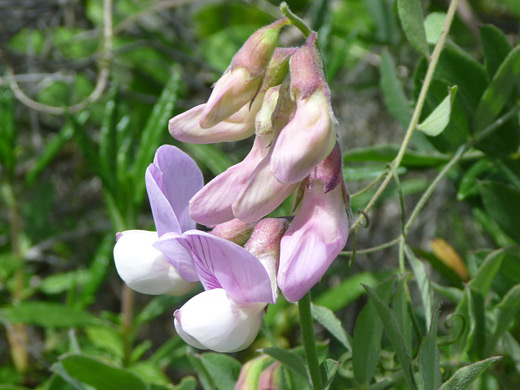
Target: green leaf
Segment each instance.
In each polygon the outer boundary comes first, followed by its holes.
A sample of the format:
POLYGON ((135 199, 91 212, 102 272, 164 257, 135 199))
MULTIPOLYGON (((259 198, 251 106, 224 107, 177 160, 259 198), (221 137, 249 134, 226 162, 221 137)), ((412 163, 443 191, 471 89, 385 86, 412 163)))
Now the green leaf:
POLYGON ((190 291, 189 293, 182 296, 160 295, 152 298, 149 302, 136 317, 135 322, 138 324, 142 324, 151 320, 157 317, 167 311, 185 302, 187 297, 193 295, 193 291, 190 291))
POLYGON ((383 92, 384 101, 387 108, 390 113, 397 118, 402 127, 405 129, 407 128, 411 118, 411 112, 410 103, 404 92, 402 84, 398 77, 396 67, 392 58, 387 49, 385 49, 381 55, 380 72, 380 85, 383 92))
POLYGON ((492 78, 503 61, 512 49, 512 47, 506 35, 498 28, 493 25, 489 24, 481 27, 479 31, 485 58, 485 64, 487 72, 490 78, 492 78))
POLYGON ((460 182, 457 194, 457 200, 461 201, 471 197, 479 195, 480 193, 479 185, 477 180, 482 174, 496 171, 494 162, 488 159, 482 158, 484 159, 480 159, 468 169, 465 172, 460 182))
POLYGON ((64 292, 74 287, 84 285, 88 281, 90 277, 90 273, 85 270, 78 270, 64 273, 51 275, 42 280, 39 286, 39 289, 46 294, 56 294, 64 292))
POLYGON ((389 338, 396 354, 397 359, 401 365, 405 376, 405 379, 409 389, 415 390, 417 388, 413 374, 412 364, 412 360, 409 354, 407 353, 404 339, 399 327, 395 314, 388 306, 378 295, 374 290, 367 286, 364 286, 373 302, 387 335, 389 338))
MULTIPOLYGON (((397 155, 399 150, 399 145, 393 144, 384 144, 363 148, 354 148, 344 153, 343 158, 344 163, 353 162, 392 162, 397 155)), ((445 164, 450 160, 450 157, 446 155, 440 155, 424 154, 411 151, 407 151, 404 156, 401 166, 408 167, 433 167, 445 164)))
POLYGON ((401 278, 398 284, 395 292, 392 298, 392 308, 400 331, 403 337, 404 344, 407 354, 411 355, 412 351, 412 324, 408 308, 408 303, 406 291, 407 276, 406 275, 401 278))
MULTIPOLYGON (((99 149, 99 156, 102 161, 106 169, 108 169, 112 176, 116 177, 117 182, 116 159, 118 146, 117 141, 116 127, 118 115, 119 97, 119 88, 117 83, 114 83, 110 89, 108 101, 106 102, 102 124, 100 132, 99 149)), ((119 190, 117 186, 115 190, 119 190)))
POLYGON ((452 302, 456 304, 457 304, 462 300, 464 295, 464 291, 458 288, 454 287, 443 286, 434 282, 430 282, 432 286, 433 290, 441 294, 447 298, 452 302))
POLYGON ((197 374, 201 385, 204 390, 214 390, 215 386, 210 375, 201 360, 199 355, 195 355, 192 348, 187 347, 186 355, 191 365, 197 374))
POLYGON ((397 6, 399 15, 404 32, 412 46, 421 54, 427 57, 429 56, 428 44, 424 26, 424 18, 420 0, 397 0, 397 6))
POLYGON ((146 386, 141 379, 129 371, 109 365, 95 358, 84 355, 72 354, 61 358, 60 361, 63 366, 69 375, 78 380, 93 387, 97 390, 119 390, 123 389, 142 390, 146 390, 146 386))
POLYGON ((59 328, 66 327, 76 327, 96 324, 100 321, 88 312, 73 307, 69 307, 62 304, 39 301, 24 301, 15 306, 10 306, 2 308, 0 312, 7 321, 11 323, 23 323, 45 327, 55 327, 59 328))
MULTIPOLYGON (((382 323, 378 315, 372 299, 370 299, 365 307, 361 312, 356 321, 354 332, 352 347, 352 360, 354 375, 358 382, 368 385, 372 379, 375 373, 379 359, 381 347, 381 340, 383 329, 382 323)), ((379 295, 386 301, 390 301, 391 292, 393 285, 394 277, 389 277, 382 282, 375 288, 379 295)))
POLYGON ((520 229, 518 229, 518 221, 520 221, 520 207, 517 206, 520 204, 520 191, 500 182, 494 182, 486 181, 481 183, 480 188, 486 210, 491 217, 496 221, 503 231, 517 242, 520 243, 520 229))
POLYGON ((14 95, 11 90, 2 88, 0 91, 0 124, 1 122, 0 131, 0 161, 5 167, 10 174, 13 174, 16 162, 16 149, 15 147, 17 134, 16 129, 14 102, 14 95))
POLYGON ((327 359, 321 364, 320 368, 322 372, 322 377, 325 378, 325 383, 324 390, 328 390, 331 389, 332 383, 336 374, 337 370, 340 366, 341 362, 333 360, 334 359, 327 359))
POLYGON ((468 389, 475 379, 477 379, 487 368, 502 358, 500 357, 490 357, 490 358, 477 362, 461 368, 457 370, 453 376, 446 382, 441 386, 441 390, 463 390, 468 389))
POLYGON ((435 108, 423 122, 417 125, 417 128, 422 131, 426 134, 430 136, 438 136, 447 126, 450 120, 453 105, 458 87, 454 86, 448 89, 448 94, 444 100, 435 108))
POLYGON ((108 351, 113 356, 121 358, 123 357, 123 340, 119 331, 113 327, 109 326, 92 326, 86 328, 85 332, 91 344, 100 348, 105 351, 108 351))
POLYGON ((473 122, 474 131, 478 133, 487 128, 495 119, 504 107, 516 84, 511 80, 517 80, 520 75, 520 46, 518 46, 510 52, 500 66, 491 82, 481 98, 474 117, 473 122))
POLYGON ((441 384, 440 353, 437 344, 437 328, 439 313, 439 307, 434 312, 429 332, 422 340, 419 350, 418 361, 420 378, 422 379, 423 389, 426 390, 438 390, 441 384))
POLYGON ((335 316, 334 312, 329 309, 325 307, 319 306, 311 303, 311 311, 313 318, 317 321, 335 337, 339 341, 344 345, 347 350, 352 350, 351 346, 349 336, 346 331, 343 327, 340 320, 335 316))
POLYGON ((103 239, 96 252, 88 270, 90 276, 86 282, 80 294, 78 301, 81 307, 85 307, 94 302, 96 293, 100 285, 103 281, 106 275, 109 265, 110 267, 112 253, 115 241, 115 237, 112 233, 108 233, 103 239))
POLYGON ((306 365, 303 359, 296 353, 279 348, 271 347, 263 348, 261 351, 266 354, 281 362, 284 365, 292 371, 297 374, 301 377, 305 379, 309 378, 307 371, 306 365))
POLYGON ((172 71, 171 76, 154 107, 150 116, 141 135, 138 150, 132 170, 135 182, 134 195, 135 202, 140 205, 145 193, 145 182, 144 178, 146 169, 152 161, 156 150, 160 145, 161 140, 164 134, 166 134, 168 126, 168 121, 173 115, 173 111, 177 100, 177 96, 180 82, 180 75, 178 70, 174 68, 172 71))
POLYGON ((497 306, 496 324, 493 332, 490 338, 487 340, 486 351, 489 354, 493 353, 496 343, 514 322, 518 318, 517 316, 520 310, 520 284, 515 286, 508 292, 497 306))
POLYGON ((338 311, 357 299, 365 293, 362 284, 374 286, 391 274, 390 270, 383 272, 364 272, 356 273, 345 278, 339 285, 329 289, 314 300, 315 304, 321 306, 325 307, 333 311, 338 311))
POLYGON ((237 382, 241 368, 241 364, 236 360, 231 357, 224 354, 210 353, 201 354, 201 360, 209 374, 212 377, 213 381, 219 390, 224 390, 233 389, 236 382, 237 382))
MULTIPOLYGON (((33 183, 36 178, 49 164, 56 156, 61 149, 73 136, 74 131, 70 123, 66 123, 53 138, 46 142, 45 146, 42 153, 28 172, 26 176, 26 183, 30 185, 33 183)), ((78 119, 78 121, 82 126, 88 117, 88 115, 81 115, 78 119)))
POLYGON ((436 44, 440 37, 446 18, 446 14, 443 12, 432 12, 427 16, 424 24, 426 37, 428 43, 432 44, 436 44))
POLYGON ((410 247, 406 245, 405 248, 405 254, 408 261, 412 269, 417 284, 420 292, 422 304, 424 309, 426 325, 428 329, 431 323, 432 313, 432 289, 431 285, 430 280, 427 275, 423 262, 417 258, 410 247))
POLYGON ((197 383, 195 378, 191 377, 184 377, 181 381, 176 387, 175 385, 175 390, 196 390, 197 388, 197 383))
POLYGON ((364 4, 374 20, 377 31, 376 36, 377 40, 384 43, 395 44, 397 43, 397 28, 395 18, 389 3, 384 0, 366 0, 364 4))
MULTIPOLYGON (((387 168, 387 165, 382 165, 376 164, 378 165, 354 166, 343 166, 343 174, 345 182, 353 182, 369 180, 373 180, 379 177, 384 173, 387 168)), ((396 174, 403 175, 407 172, 407 168, 401 167, 396 170, 396 174)))
POLYGON ((494 279, 500 269, 502 262, 504 258, 504 251, 501 249, 494 251, 488 255, 483 263, 480 267, 475 275, 469 283, 469 286, 480 293, 484 298, 488 294, 489 290, 494 279))

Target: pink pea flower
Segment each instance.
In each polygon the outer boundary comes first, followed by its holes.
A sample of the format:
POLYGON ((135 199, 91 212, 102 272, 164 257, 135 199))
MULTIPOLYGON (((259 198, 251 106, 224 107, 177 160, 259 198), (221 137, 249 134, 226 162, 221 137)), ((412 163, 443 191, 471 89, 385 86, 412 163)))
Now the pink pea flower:
POLYGON ((300 209, 281 241, 280 265, 277 276, 278 284, 284 295, 288 301, 295 302, 302 298, 321 278, 347 242, 349 227, 348 217, 345 209, 348 197, 341 173, 341 153, 337 145, 331 154, 319 165, 313 170, 306 184, 300 209))
POLYGON ((293 54, 290 60, 291 83, 290 87, 291 97, 296 103, 296 111, 294 116, 282 130, 273 148, 273 153, 271 157, 271 169, 274 175, 281 183, 295 183, 299 182, 309 175, 316 165, 325 159, 333 149, 336 141, 336 135, 334 127, 335 120, 330 105, 330 93, 327 85, 318 51, 315 46, 316 33, 312 33, 304 45, 293 54))

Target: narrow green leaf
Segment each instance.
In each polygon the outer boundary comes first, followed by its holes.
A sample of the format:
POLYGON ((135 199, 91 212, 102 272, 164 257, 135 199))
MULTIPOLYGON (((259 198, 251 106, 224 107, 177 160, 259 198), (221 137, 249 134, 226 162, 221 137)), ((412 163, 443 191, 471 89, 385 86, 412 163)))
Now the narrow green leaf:
POLYGON ((488 87, 482 96, 473 119, 474 132, 478 133, 488 127, 497 117, 504 107, 516 84, 511 80, 517 80, 520 75, 520 45, 512 50, 501 64, 488 87))
POLYGON ((501 265, 504 258, 504 251, 501 249, 494 251, 488 255, 483 263, 480 267, 475 275, 469 283, 469 286, 480 293, 484 297, 486 297, 488 293, 492 283, 499 270, 501 265))
POLYGON ((460 182, 459 187, 457 193, 457 200, 461 201, 466 199, 470 197, 479 195, 480 193, 479 185, 477 179, 482 175, 487 173, 496 171, 496 164, 489 159, 484 158, 480 159, 468 169, 465 172, 460 182))
POLYGON ((407 276, 406 275, 401 278, 398 284, 395 292, 392 298, 392 308, 400 331, 403 337, 404 344, 407 354, 411 355, 412 351, 412 323, 408 309, 408 303, 406 291, 407 276))
MULTIPOLYGON (((381 347, 381 340, 383 329, 382 323, 378 315, 372 299, 370 299, 365 307, 357 318, 354 333, 352 347, 352 360, 354 375, 358 382, 368 385, 372 379, 375 373, 379 359, 381 347)), ((394 277, 389 277, 382 282, 375 288, 379 295, 387 302, 390 300, 394 277)))
POLYGON ((38 301, 24 301, 15 306, 10 306, 2 308, 0 312, 5 319, 11 323, 23 323, 46 327, 58 327, 56 328, 83 326, 95 324, 99 322, 97 318, 85 311, 57 303, 38 301))
POLYGON ((381 56, 380 71, 380 85, 383 92, 384 101, 387 108, 390 113, 397 118, 402 127, 405 129, 407 128, 411 118, 411 112, 410 103, 404 92, 403 86, 398 77, 395 64, 388 50, 384 50, 381 56))
POLYGON ((191 365, 197 374, 198 378, 203 390, 213 390, 216 388, 213 382, 211 377, 208 372, 201 360, 200 355, 195 355, 192 348, 187 347, 186 355, 191 365))
POLYGON ((447 298, 454 303, 457 304, 462 300, 464 295, 464 291, 458 288, 454 287, 443 286, 434 282, 430 282, 433 289, 434 290, 447 298))
POLYGON ((109 365, 95 358, 86 355, 72 354, 61 358, 60 361, 68 374, 72 377, 84 383, 94 387, 97 390, 118 390, 123 389, 142 390, 146 390, 146 386, 141 379, 129 371, 109 365))
POLYGON ((512 336, 510 332, 505 332, 503 336, 503 347, 507 354, 511 357, 514 362, 517 372, 520 372, 520 343, 512 336))
POLYGON ((241 364, 236 360, 231 357, 224 354, 210 353, 201 354, 201 360, 209 374, 212 377, 213 381, 219 390, 224 390, 233 389, 236 382, 237 382, 241 368, 241 364))
POLYGON ((405 248, 405 254, 408 261, 412 269, 417 284, 420 292, 422 304, 424 309, 426 325, 428 329, 430 327, 432 315, 432 289, 430 280, 426 273, 426 271, 423 262, 417 258, 410 247, 406 245, 405 248))
POLYGON ((493 353, 495 347, 497 342, 518 317, 517 316, 520 310, 520 285, 516 285, 506 294, 497 307, 496 324, 493 333, 489 339, 486 346, 486 352, 489 354, 493 353))
POLYGON ((508 53, 513 49, 507 37, 500 29, 493 25, 489 24, 481 26, 479 31, 485 58, 485 64, 489 77, 492 78, 503 61, 507 57, 508 53))
POLYGON ((311 303, 311 311, 313 318, 317 321, 335 337, 339 341, 344 345, 347 350, 352 350, 351 346, 349 336, 346 331, 343 327, 340 320, 335 316, 334 312, 329 309, 325 307, 319 306, 311 303))
POLYGON ((168 120, 172 117, 177 98, 178 90, 180 82, 180 75, 178 70, 174 68, 170 78, 157 102, 154 106, 151 114, 141 135, 138 150, 133 167, 134 187, 134 198, 137 204, 140 204, 145 194, 145 182, 144 178, 146 169, 152 161, 156 150, 160 145, 161 139, 168 130, 168 120))
POLYGON ((489 215, 495 220, 505 233, 515 240, 520 244, 520 229, 518 229, 518 221, 520 221, 520 207, 517 206, 520 204, 520 191, 503 183, 486 181, 480 183, 480 189, 483 199, 485 207, 489 215))
POLYGON ((437 328, 439 313, 439 307, 434 311, 429 332, 423 339, 419 351, 418 361, 419 365, 419 371, 424 390, 438 390, 441 385, 440 354, 437 344, 437 328))
POLYGON ((395 44, 397 39, 397 27, 395 18, 389 3, 383 0, 368 0, 364 2, 367 9, 371 15, 375 22, 376 28, 377 30, 376 37, 378 41, 391 44, 395 44))
POLYGON ((280 348, 269 347, 267 348, 263 348, 262 352, 270 356, 279 361, 288 368, 292 371, 308 381, 309 377, 305 362, 299 355, 293 352, 285 350, 280 348))
POLYGON ((115 242, 115 238, 113 234, 109 233, 104 238, 98 248, 90 265, 88 270, 89 276, 79 296, 78 300, 80 307, 85 307, 94 302, 96 298, 95 296, 98 289, 105 277, 111 262, 111 256, 115 242))
MULTIPOLYGON (((372 165, 360 166, 344 166, 342 170, 343 172, 343 176, 346 182, 355 182, 369 180, 373 180, 379 177, 384 173, 387 168, 387 164, 375 164, 377 165, 370 164, 372 165)), ((400 175, 404 175, 408 170, 402 166, 395 171, 400 175)))
POLYGON ((368 286, 364 286, 370 296, 380 318, 387 335, 389 338, 396 354, 397 359, 401 365, 402 368, 405 375, 405 379, 409 389, 415 390, 417 388, 413 374, 412 364, 412 360, 409 354, 407 353, 404 339, 399 327, 395 314, 382 299, 380 299, 375 291, 368 286))
POLYGON ((463 390, 468 389, 475 379, 483 373, 487 368, 502 358, 500 357, 492 357, 487 359, 477 362, 461 368, 457 370, 453 376, 446 382, 441 386, 441 390, 463 390))
POLYGON ((16 150, 15 146, 16 142, 16 134, 17 136, 16 128, 14 104, 14 94, 10 89, 2 88, 0 92, 0 161, 11 175, 14 171, 16 160, 16 155, 15 157, 16 150))
MULTIPOLYGON (((68 122, 59 131, 51 140, 47 141, 42 153, 38 158, 35 163, 27 173, 26 178, 26 183, 30 185, 33 183, 36 178, 54 158, 65 144, 67 142, 73 137, 73 129, 68 122)), ((83 124, 82 122, 88 118, 88 114, 86 115, 81 115, 78 119, 78 123, 83 124)))
POLYGON ((452 108, 458 87, 454 86, 448 89, 448 94, 444 100, 438 105, 422 123, 418 124, 417 129, 421 130, 426 134, 430 136, 437 136, 444 131, 448 124, 449 123, 452 110, 452 108))
POLYGON ((428 43, 432 44, 436 44, 440 36, 445 23, 446 15, 444 12, 433 12, 427 15, 424 25, 426 37, 428 43))
POLYGON ((90 273, 85 270, 78 270, 69 272, 56 274, 51 275, 42 280, 38 288, 46 294, 56 294, 65 292, 73 287, 79 286, 83 286, 87 282, 90 277, 90 273))
POLYGON ((325 383, 324 390, 328 390, 331 389, 332 384, 337 371, 341 363, 341 362, 333 360, 334 359, 326 359, 321 365, 322 377, 325 378, 325 383))
POLYGON ((429 56, 428 44, 424 27, 424 18, 420 0, 398 0, 397 2, 398 12, 404 32, 412 46, 421 54, 427 57, 429 56))

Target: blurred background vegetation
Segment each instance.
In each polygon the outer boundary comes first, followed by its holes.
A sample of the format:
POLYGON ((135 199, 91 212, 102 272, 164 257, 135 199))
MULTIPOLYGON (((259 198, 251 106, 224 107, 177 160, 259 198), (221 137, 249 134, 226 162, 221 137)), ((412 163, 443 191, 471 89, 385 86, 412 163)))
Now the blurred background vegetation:
MULTIPOLYGON (((190 153, 202 169, 207 181, 244 157, 252 142, 211 145, 180 144, 168 135, 167 119, 207 100, 211 87, 251 32, 281 17, 277 1, 111 0, 0 0, 0 306, 0 321, 4 324, 0 342, 0 389, 69 389, 174 388, 212 388, 212 364, 224 368, 235 381, 241 364, 256 355, 254 350, 270 344, 264 331, 251 348, 228 359, 194 353, 174 333, 171 314, 187 298, 135 296, 124 289, 111 260, 116 231, 135 228, 154 229, 144 189, 144 172, 159 144, 171 143, 190 153)), ((439 325, 440 338, 451 339, 446 317, 455 311, 465 317, 461 338, 469 347, 442 346, 444 379, 462 364, 497 354, 505 357, 476 382, 479 389, 520 389, 520 323, 516 304, 507 309, 514 315, 500 335, 493 333, 505 295, 520 283, 520 183, 518 101, 518 59, 507 81, 512 88, 485 127, 504 117, 492 134, 470 150, 440 184, 406 238, 414 259, 421 259, 436 291, 433 303, 443 300, 439 325), (468 304, 466 283, 480 272, 489 278, 472 286, 481 294, 468 304), (496 336, 506 341, 486 349, 478 344, 496 336)), ((352 195, 381 175, 397 153, 425 75, 426 61, 407 40, 400 23, 396 0, 293 0, 288 6, 318 32, 345 162, 344 176, 352 195)), ((448 86, 459 86, 449 123, 440 136, 414 135, 411 148, 398 171, 400 182, 389 186, 370 215, 370 223, 350 239, 347 250, 370 248, 393 240, 401 233, 402 199, 406 216, 459 146, 471 141, 478 125, 471 122, 481 98, 518 39, 520 4, 517 0, 461 0, 421 118, 425 119, 446 96, 448 86)), ((333 310, 351 336, 368 296, 360 283, 373 286, 399 270, 398 247, 394 245, 371 253, 341 256, 313 292, 314 303, 333 310)), ((283 301, 269 308, 266 321, 278 346, 288 348, 300 345, 297 309, 283 301)), ((333 388, 353 387, 352 353, 333 337, 323 353, 341 362, 333 388)), ((436 43, 448 5, 447 0, 422 1, 428 44, 436 43)), ((395 365, 391 344, 385 337, 377 375, 389 377, 395 365)), ((294 27, 282 33, 281 45, 299 46, 304 39, 294 27)), ((375 189, 352 197, 352 216, 365 206, 375 189)), ((423 311, 418 303, 414 313, 420 333, 428 331, 423 311)), ((411 301, 420 302, 425 295, 410 281, 411 301)), ((319 324, 315 330, 322 341, 331 337, 319 324)), ((291 205, 283 205, 277 215, 289 215, 291 205)), ((385 388, 407 388, 397 380, 385 388)), ((229 388, 216 379, 218 389, 229 388)))

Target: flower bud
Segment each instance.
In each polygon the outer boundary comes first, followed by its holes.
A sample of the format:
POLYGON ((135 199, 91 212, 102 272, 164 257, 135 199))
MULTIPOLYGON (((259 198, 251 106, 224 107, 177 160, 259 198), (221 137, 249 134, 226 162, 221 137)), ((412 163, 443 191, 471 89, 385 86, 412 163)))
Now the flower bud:
POLYGON ((162 252, 152 246, 158 239, 158 235, 156 232, 136 230, 131 230, 118 234, 117 242, 114 248, 114 258, 117 271, 120 276, 127 285, 134 290, 144 294, 162 294, 181 295, 192 289, 197 284, 185 281, 180 275, 176 267, 164 256, 162 252))
POLYGON ((329 100, 329 92, 318 53, 315 46, 316 34, 312 33, 306 43, 292 55, 290 61, 291 79, 290 92, 292 97, 296 102, 296 111, 294 116, 282 130, 273 148, 273 153, 271 159, 271 169, 275 177, 283 183, 295 183, 301 181, 312 171, 314 167, 329 155, 336 141, 336 135, 334 127, 334 120, 329 100))
POLYGON ((282 374, 280 363, 279 361, 275 361, 275 362, 265 369, 261 374, 258 381, 258 390, 278 390, 281 388, 282 374))
POLYGON ((266 355, 262 355, 258 357, 245 363, 242 367, 240 373, 239 378, 235 386, 235 390, 257 390, 259 389, 258 385, 259 379, 261 375, 265 368, 272 364, 273 359, 266 355))
POLYGON ((288 23, 287 19, 282 19, 270 25, 263 27, 251 35, 234 57, 229 68, 216 83, 200 118, 200 127, 209 128, 214 126, 231 115, 253 99, 261 86, 263 77, 277 43, 280 29, 288 23))
MULTIPOLYGON (((243 188, 249 177, 254 170, 265 155, 267 147, 271 141, 272 136, 266 135, 264 136, 257 136, 250 152, 243 161, 231 167, 208 183, 198 192, 194 195, 190 201, 189 210, 191 218, 201 224, 208 226, 214 226, 231 220, 235 218, 232 208, 233 203, 243 188)), ((252 222, 255 220, 247 220, 246 222, 252 222)))
POLYGON ((250 238, 254 228, 255 228, 255 224, 245 223, 235 218, 230 221, 217 225, 210 233, 214 235, 232 242, 238 245, 243 246, 250 238))
POLYGON ((174 313, 174 323, 179 336, 187 343, 199 349, 210 349, 214 351, 226 353, 240 351, 251 345, 258 333, 264 313, 266 304, 260 303, 238 304, 231 300, 223 288, 215 288, 201 293, 192 298, 174 313))
POLYGON ((258 258, 268 273, 271 283, 273 294, 273 300, 276 301, 278 295, 276 279, 276 275, 278 268, 280 253, 280 241, 288 227, 288 221, 283 218, 266 218, 258 222, 250 238, 245 245, 245 249, 258 258))

